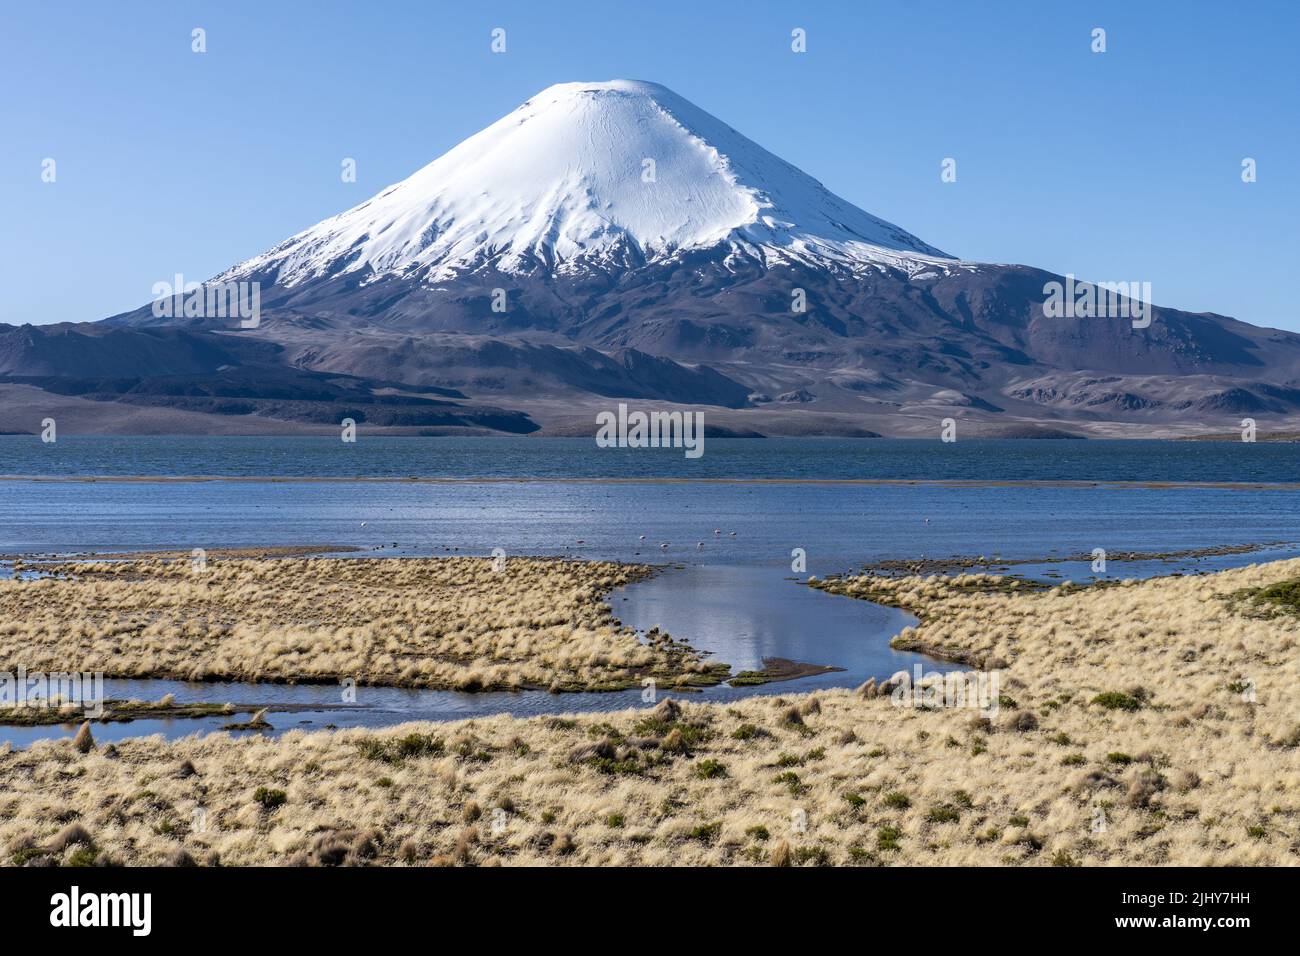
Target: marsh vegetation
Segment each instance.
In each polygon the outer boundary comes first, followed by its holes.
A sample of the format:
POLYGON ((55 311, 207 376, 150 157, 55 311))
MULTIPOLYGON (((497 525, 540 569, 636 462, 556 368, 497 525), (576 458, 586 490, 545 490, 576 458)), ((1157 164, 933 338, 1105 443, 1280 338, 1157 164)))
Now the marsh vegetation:
POLYGON ((1300 863, 1300 718, 1293 697, 1300 680, 1300 620, 1290 615, 1254 616, 1233 595, 1300 578, 1300 561, 1292 560, 1206 575, 1020 593, 962 578, 845 578, 819 586, 916 609, 922 622, 899 642, 922 644, 1002 672, 1003 701, 991 716, 965 708, 899 707, 886 693, 832 690, 715 704, 666 701, 628 711, 521 720, 505 716, 377 731, 289 732, 280 737, 214 735, 168 742, 155 737, 80 748, 65 740, 0 754, 0 848, 9 863, 494 865, 498 864, 1025 865, 1279 865, 1300 863))
POLYGON ((0 581, 0 658, 33 671, 74 669, 117 677, 264 682, 334 682, 471 691, 526 689, 597 691, 639 687, 646 677, 665 687, 715 685, 730 669, 657 631, 644 641, 614 620, 604 598, 611 590, 651 573, 645 566, 553 559, 510 558, 499 571, 490 558, 210 560, 198 571, 186 560, 156 559, 43 564, 46 578, 0 581))

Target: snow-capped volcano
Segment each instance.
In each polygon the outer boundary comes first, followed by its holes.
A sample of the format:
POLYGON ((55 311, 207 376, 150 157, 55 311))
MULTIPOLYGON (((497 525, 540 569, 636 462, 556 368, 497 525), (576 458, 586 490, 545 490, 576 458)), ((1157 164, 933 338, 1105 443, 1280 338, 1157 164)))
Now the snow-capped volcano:
POLYGON ((1195 428, 1251 415, 1300 415, 1300 337, 1217 316, 1155 307, 1143 329, 1125 317, 1064 319, 1045 310, 1046 290, 1063 278, 1035 268, 959 260, 830 193, 821 184, 667 89, 653 83, 619 80, 551 86, 400 183, 222 274, 260 290, 260 323, 247 329, 223 313, 156 315, 150 304, 112 318, 88 335, 0 335, 0 373, 40 378, 62 369, 66 393, 120 396, 122 402, 319 423, 348 416, 371 425, 508 430, 588 428, 591 408, 615 397, 728 410, 720 424, 738 434, 927 434, 943 416, 1056 427, 1065 421, 1108 431, 1130 425, 1195 428))
POLYGON ((886 264, 912 272, 953 261, 945 253, 829 192, 821 184, 663 86, 640 80, 554 84, 409 177, 353 208, 297 234, 266 253, 238 265, 220 278, 260 274, 287 289, 307 280, 352 275, 364 283, 395 274, 437 282, 490 262, 501 273, 518 274, 546 268, 563 274, 584 262, 631 264, 662 262, 686 251, 723 246, 728 253, 754 258, 764 265, 823 260, 846 265, 886 264))

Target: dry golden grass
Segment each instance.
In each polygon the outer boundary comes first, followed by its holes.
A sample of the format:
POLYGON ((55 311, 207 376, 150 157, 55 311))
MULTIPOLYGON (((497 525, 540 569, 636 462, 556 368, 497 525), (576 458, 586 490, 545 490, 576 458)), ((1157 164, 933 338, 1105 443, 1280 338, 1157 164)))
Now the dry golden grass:
POLYGON ((847 691, 750 699, 733 705, 690 704, 560 719, 499 717, 445 724, 413 724, 382 732, 292 732, 280 738, 146 739, 80 753, 63 740, 0 756, 0 846, 13 862, 114 860, 125 863, 439 863, 1011 865, 1294 864, 1300 859, 1300 733, 1295 694, 1300 685, 1296 617, 1259 614, 1232 594, 1300 575, 1298 560, 1203 576, 1021 595, 987 591, 1001 579, 853 579, 824 586, 911 606, 924 623, 906 638, 980 658, 1001 658, 1003 693, 1015 699, 987 726, 971 710, 921 710, 847 691), (1138 709, 1107 709, 1093 700, 1108 691, 1130 694, 1138 709))
POLYGON ((595 691, 638 685, 641 677, 652 676, 662 685, 716 681, 716 665, 705 664, 698 654, 661 636, 648 645, 613 620, 604 595, 649 572, 642 567, 603 562, 515 558, 495 572, 490 559, 314 559, 300 560, 212 560, 196 574, 188 561, 87 562, 46 568, 58 577, 0 581, 0 661, 29 670, 104 672, 107 676, 290 682, 355 680, 363 684, 470 690, 533 688, 595 691))

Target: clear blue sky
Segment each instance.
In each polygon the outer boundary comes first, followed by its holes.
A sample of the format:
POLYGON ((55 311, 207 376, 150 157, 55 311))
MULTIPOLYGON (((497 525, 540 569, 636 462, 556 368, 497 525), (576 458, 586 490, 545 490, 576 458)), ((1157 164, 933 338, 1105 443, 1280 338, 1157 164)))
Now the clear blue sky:
POLYGON ((1300 330, 1295 294, 1300 213, 1300 3, 1020 2, 616 2, 93 2, 5 4, 0 23, 0 322, 94 320, 150 301, 152 284, 178 273, 199 281, 398 181, 552 82, 627 77, 660 81, 817 178, 843 197, 956 255, 978 260, 1027 263, 1089 279, 1151 281, 1156 303, 1300 330), (957 183, 940 183, 942 158, 957 158, 957 183), (507 29, 507 53, 488 50, 493 27, 507 29), (1090 52, 1090 30, 1106 28, 1108 52, 1090 52), (793 27, 807 29, 808 53, 789 50, 793 27), (1258 161, 1258 183, 1241 183, 1241 159, 1258 161), (357 159, 358 182, 340 182, 342 158, 357 159), (190 52, 193 27, 207 30, 208 53, 190 52), (57 182, 40 181, 45 157, 57 161, 57 182))

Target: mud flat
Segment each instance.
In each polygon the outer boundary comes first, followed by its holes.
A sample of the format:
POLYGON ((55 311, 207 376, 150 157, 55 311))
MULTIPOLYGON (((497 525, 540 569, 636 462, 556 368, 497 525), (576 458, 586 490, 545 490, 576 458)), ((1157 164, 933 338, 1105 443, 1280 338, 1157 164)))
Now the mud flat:
POLYGON ((762 660, 763 665, 762 669, 739 672, 727 682, 732 686, 749 686, 791 680, 803 677, 835 672, 846 670, 841 667, 800 662, 778 657, 767 657, 762 660))
MULTIPOLYGON (((0 726, 29 727, 84 723, 129 723, 139 720, 195 720, 216 716, 232 716, 237 714, 296 713, 305 711, 309 705, 193 702, 181 702, 165 699, 158 701, 120 700, 106 698, 92 711, 81 705, 68 705, 61 707, 0 707, 0 726)), ((342 709, 345 705, 318 705, 311 705, 313 710, 342 709)), ((250 722, 259 728, 267 726, 264 719, 250 722)))
MULTIPOLYGON (((998 555, 958 555, 942 558, 910 558, 874 562, 863 566, 863 571, 875 574, 899 573, 908 574, 941 573, 977 569, 1000 569, 1014 566, 1056 564, 1071 562, 1089 563, 1095 559, 1089 552, 1070 555, 1050 555, 1037 557, 1009 559, 998 555)), ((1131 551, 1117 550, 1106 553, 1107 560, 1114 562, 1174 561, 1244 554, 1281 547, 1292 543, 1284 541, 1161 551, 1131 551)))
MULTIPOLYGON (((232 547, 205 549, 202 553, 204 559, 256 558, 261 559, 297 557, 355 552, 362 550, 354 546, 336 545, 285 545, 261 547, 232 547)), ((0 555, 0 561, 25 561, 29 563, 52 562, 65 563, 71 560, 181 560, 192 561, 195 557, 194 550, 154 550, 156 551, 99 552, 76 554, 35 554, 31 553, 0 555)))

